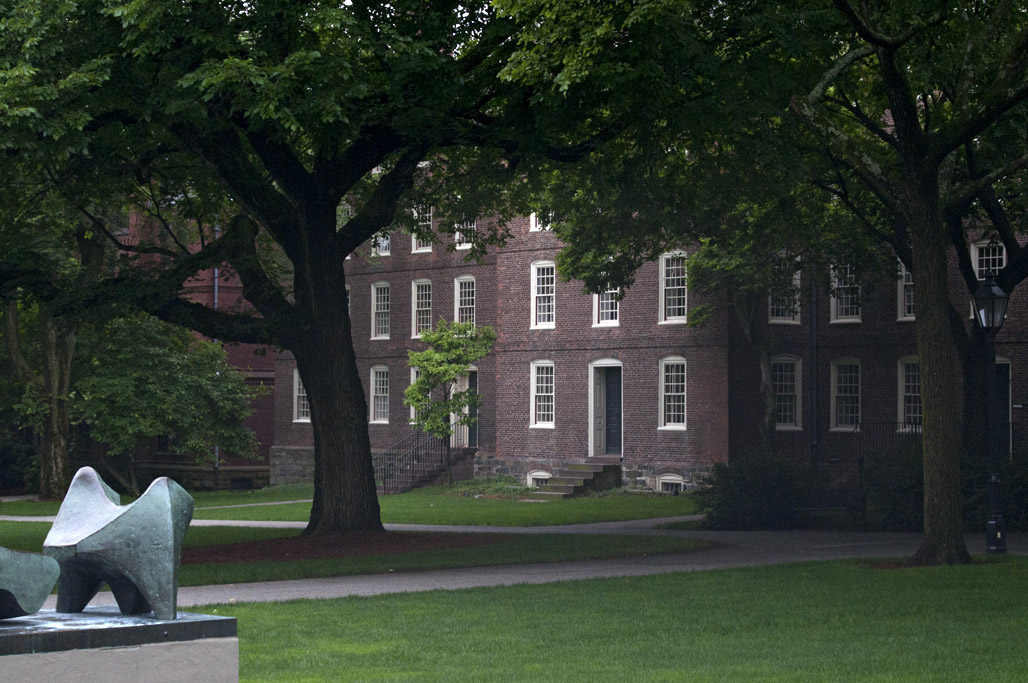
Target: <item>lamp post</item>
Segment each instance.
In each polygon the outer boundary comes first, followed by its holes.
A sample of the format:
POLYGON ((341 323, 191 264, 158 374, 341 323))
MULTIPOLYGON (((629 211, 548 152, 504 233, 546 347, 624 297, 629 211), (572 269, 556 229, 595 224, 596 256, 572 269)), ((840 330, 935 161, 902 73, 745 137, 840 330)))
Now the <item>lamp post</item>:
POLYGON ((997 285, 993 277, 987 277, 974 294, 974 301, 977 323, 985 333, 986 341, 986 403, 985 407, 986 421, 986 456, 991 470, 988 493, 989 508, 986 535, 987 554, 1006 554, 1006 542, 1003 535, 999 485, 1000 455, 997 440, 997 407, 995 397, 995 367, 996 355, 995 338, 1004 321, 1009 295, 997 285))

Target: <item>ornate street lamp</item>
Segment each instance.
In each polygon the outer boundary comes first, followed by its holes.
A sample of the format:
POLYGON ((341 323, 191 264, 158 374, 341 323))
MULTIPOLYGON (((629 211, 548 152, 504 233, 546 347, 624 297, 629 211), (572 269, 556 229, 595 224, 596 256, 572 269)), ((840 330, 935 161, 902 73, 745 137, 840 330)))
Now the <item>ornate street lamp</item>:
POLYGON ((974 295, 975 315, 978 325, 985 331, 986 345, 986 456, 992 471, 989 482, 989 514, 986 533, 987 553, 1006 554, 1006 544, 1002 529, 1002 514, 1000 502, 1000 481, 999 477, 1000 463, 998 440, 998 406, 995 397, 996 382, 995 365, 996 357, 995 338, 1004 321, 1009 295, 997 285, 993 277, 987 277, 974 295))

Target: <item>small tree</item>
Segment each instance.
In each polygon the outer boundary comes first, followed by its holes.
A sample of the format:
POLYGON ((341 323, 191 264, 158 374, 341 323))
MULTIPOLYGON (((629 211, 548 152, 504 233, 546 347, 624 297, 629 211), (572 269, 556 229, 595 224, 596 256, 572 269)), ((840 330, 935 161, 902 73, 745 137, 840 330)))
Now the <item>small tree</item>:
POLYGON ((404 404, 414 409, 413 425, 421 431, 444 440, 446 447, 446 467, 448 484, 453 482, 450 467, 450 440, 457 426, 471 427, 478 419, 468 409, 478 405, 479 395, 472 389, 457 391, 460 379, 468 374, 473 363, 490 353, 497 337, 492 327, 476 327, 474 323, 450 323, 440 319, 435 330, 422 331, 421 340, 429 347, 423 351, 408 351, 409 365, 417 370, 416 380, 405 390, 404 404))

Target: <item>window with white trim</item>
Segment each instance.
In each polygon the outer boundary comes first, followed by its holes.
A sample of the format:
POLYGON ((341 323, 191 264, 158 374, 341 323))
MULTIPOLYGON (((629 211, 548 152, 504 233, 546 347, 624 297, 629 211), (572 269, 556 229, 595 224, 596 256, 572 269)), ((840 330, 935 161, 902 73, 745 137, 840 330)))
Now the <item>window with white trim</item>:
POLYGON ((294 422, 310 422, 311 417, 309 400, 305 389, 299 375, 298 370, 294 369, 294 422))
POLYGON ((353 207, 347 201, 341 201, 337 206, 336 215, 337 231, 343 228, 353 215, 353 207))
POLYGON ((797 430, 802 427, 801 416, 801 391, 802 383, 801 360, 793 356, 782 355, 771 358, 771 373, 774 392, 776 411, 776 429, 782 431, 797 430))
POLYGON ((432 283, 426 279, 412 280, 412 290, 411 294, 412 304, 411 314, 412 318, 412 338, 420 338, 422 332, 432 328, 432 283))
POLYGON ((385 282, 371 284, 372 320, 372 339, 389 339, 390 335, 390 284, 385 282))
POLYGON ((973 262, 978 279, 982 281, 991 276, 995 276, 1006 264, 1006 254, 1004 245, 993 241, 981 241, 972 245, 972 252, 973 262))
POLYGON ((922 406, 919 364, 917 356, 908 356, 899 359, 898 366, 898 418, 900 431, 920 431, 922 420, 922 406))
POLYGON ((454 320, 459 323, 475 323, 476 289, 475 277, 471 276, 463 276, 455 279, 454 306, 455 304, 454 316, 454 320))
POLYGON ((372 255, 377 256, 386 256, 390 255, 391 243, 391 235, 387 232, 377 234, 373 237, 372 246, 372 255))
POLYGON ((618 298, 619 290, 617 287, 598 294, 593 295, 593 327, 619 326, 619 302, 618 298))
POLYGON ((659 384, 660 418, 659 428, 664 429, 686 429, 686 359, 679 356, 672 356, 660 359, 660 380, 659 384))
POLYGON ((459 223, 455 227, 454 237, 455 249, 459 250, 470 249, 475 238, 474 236, 477 231, 477 221, 473 219, 459 223))
POLYGON ((685 484, 684 477, 679 474, 661 474, 656 477, 656 482, 655 490, 662 493, 666 493, 676 495, 683 493, 685 489, 685 484))
POLYGON ((774 266, 779 281, 772 289, 769 299, 769 322, 777 324, 791 324, 800 322, 800 294, 801 274, 799 270, 795 270, 795 261, 779 258, 774 266), (791 278, 788 277, 788 270, 792 270, 791 278))
POLYGON ((915 315, 914 298, 913 277, 911 271, 900 261, 899 268, 897 299, 898 308, 897 315, 897 320, 904 321, 915 320, 915 315))
POLYGON ((831 302, 831 322, 861 322, 860 284, 856 269, 850 265, 833 268, 833 282, 831 302))
POLYGON ((539 261, 531 265, 532 288, 531 295, 532 316, 531 325, 532 329, 543 328, 555 328, 555 290, 556 278, 554 261, 539 261))
POLYGON ((555 426, 555 369, 552 361, 534 361, 531 365, 531 383, 530 424, 532 427, 551 428, 555 426))
POLYGON ((682 252, 671 252, 661 255, 660 262, 659 300, 660 304, 660 323, 687 323, 686 253, 682 252))
POLYGON ((530 225, 529 229, 531 232, 544 231, 550 231, 552 228, 550 214, 540 214, 534 212, 530 214, 530 225))
POLYGON ((371 368, 371 414, 370 423, 389 423, 389 370, 387 366, 379 365, 371 368))
MULTIPOLYGON (((420 378, 421 372, 419 367, 410 367, 410 384, 412 385, 420 378)), ((410 406, 410 421, 413 425, 417 417, 417 412, 414 406, 410 406)))
POLYGON ((536 487, 546 485, 552 476, 551 472, 540 470, 532 470, 527 475, 526 480, 527 486, 536 487))
POLYGON ((840 359, 832 362, 831 387, 831 428, 844 431, 855 431, 859 428, 861 412, 860 387, 860 362, 853 359, 840 359))
MULTIPOLYGON (((425 235, 432 235, 432 215, 433 211, 431 206, 418 205, 412 209, 412 214, 416 224, 416 232, 425 235)), ((432 251, 433 247, 433 243, 431 237, 423 239, 416 234, 412 236, 412 253, 428 253, 432 251)))

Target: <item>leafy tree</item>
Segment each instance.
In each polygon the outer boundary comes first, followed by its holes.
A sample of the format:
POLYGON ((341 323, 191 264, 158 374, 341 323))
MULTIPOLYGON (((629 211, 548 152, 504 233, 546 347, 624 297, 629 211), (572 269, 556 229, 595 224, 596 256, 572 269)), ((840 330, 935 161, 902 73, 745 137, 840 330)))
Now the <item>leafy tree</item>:
POLYGON ((189 331, 143 314, 113 319, 102 327, 96 344, 91 348, 89 366, 74 384, 70 411, 73 421, 88 424, 91 438, 103 443, 106 448, 104 464, 127 490, 138 492, 133 454, 143 439, 158 436, 170 436, 177 452, 201 461, 211 459, 216 447, 236 455, 247 456, 255 454, 256 441, 253 432, 245 426, 245 420, 253 411, 253 400, 259 392, 248 386, 244 374, 229 364, 224 350, 219 343, 201 339, 189 331), (122 468, 110 456, 124 456, 129 464, 122 468))
POLYGON ((688 238, 732 228, 731 217, 739 206, 767 206, 802 183, 821 190, 836 216, 865 235, 888 244, 913 274, 924 418, 925 538, 913 560, 928 563, 966 562, 960 502, 961 399, 952 380, 963 364, 968 391, 983 390, 974 380, 976 333, 966 331, 966 310, 957 310, 949 299, 948 256, 955 252, 968 291, 978 286, 970 251, 970 236, 982 233, 1005 245, 1009 260, 997 279, 1008 292, 1028 274, 1028 253, 1018 242, 1025 214, 1025 101, 1028 97, 1028 37, 1023 10, 1015 3, 909 2, 903 4, 838 0, 829 4, 797 0, 763 5, 714 3, 697 6, 691 20, 706 28, 707 69, 677 82, 682 106, 660 126, 642 138, 624 139, 592 156, 590 166, 555 171, 549 206, 562 207, 558 231, 569 244, 560 265, 595 291, 611 283, 629 282, 639 263, 688 238))
MULTIPOLYGON (((292 352, 310 401, 315 453, 315 491, 308 533, 381 528, 366 421, 366 405, 352 346, 342 260, 386 226, 413 224, 408 207, 429 204, 443 217, 442 232, 453 233, 464 219, 492 212, 502 217, 496 230, 475 235, 472 256, 504 236, 503 216, 526 212, 535 169, 547 161, 570 163, 583 158, 629 129, 646 130, 664 113, 670 79, 691 68, 691 52, 680 50, 693 31, 667 32, 668 21, 682 14, 680 3, 670 1, 573 3, 503 2, 312 2, 180 3, 169 0, 10 1, 3 4, 0 25, 0 121, 7 147, 31 155, 46 147, 48 158, 71 157, 93 170, 142 181, 181 177, 183 192, 157 192, 155 201, 188 214, 190 200, 215 187, 222 193, 217 221, 160 230, 161 238, 139 244, 98 228, 124 251, 141 255, 98 291, 64 299, 67 306, 113 300, 125 301, 214 338, 274 345, 292 352), (237 273, 252 311, 229 312, 204 308, 184 295, 183 285, 195 272, 221 264, 237 273), (529 66, 534 51, 559 51, 567 61, 544 72, 529 66), (545 35, 547 22, 565 11, 575 16, 556 35, 545 35), (343 200, 353 208, 347 219, 336 220, 343 200)), ((5 266, 9 282, 27 279, 23 262, 5 266)))
POLYGON ((444 440, 446 444, 446 465, 448 482, 453 483, 450 468, 450 440, 456 427, 472 427, 478 420, 469 409, 477 407, 480 397, 474 389, 456 390, 462 378, 466 377, 474 363, 490 353, 497 336, 491 327, 476 327, 474 323, 450 323, 440 319, 435 329, 422 331, 421 340, 429 347, 423 351, 408 351, 409 366, 416 369, 416 378, 405 391, 404 404, 414 409, 413 425, 423 432, 444 440))

